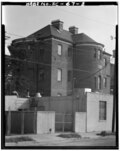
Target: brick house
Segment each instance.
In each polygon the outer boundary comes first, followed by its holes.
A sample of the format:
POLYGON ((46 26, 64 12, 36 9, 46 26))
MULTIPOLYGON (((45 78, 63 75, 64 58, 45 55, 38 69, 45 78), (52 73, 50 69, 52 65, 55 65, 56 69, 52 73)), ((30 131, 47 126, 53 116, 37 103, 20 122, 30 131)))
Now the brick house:
POLYGON ((63 96, 72 95, 73 89, 76 88, 91 88, 95 93, 95 91, 107 93, 110 93, 110 55, 104 51, 104 45, 99 43, 95 41, 84 33, 78 33, 78 28, 74 26, 70 27, 68 31, 63 29, 63 22, 59 20, 51 21, 51 25, 48 25, 34 33, 24 38, 13 40, 11 46, 8 46, 12 57, 15 57, 15 53, 17 53, 17 50, 23 51, 25 55, 24 62, 20 67, 20 72, 19 76, 23 75, 31 81, 33 86, 28 88, 30 92, 30 95, 35 95, 36 92, 40 92, 44 96, 63 96))

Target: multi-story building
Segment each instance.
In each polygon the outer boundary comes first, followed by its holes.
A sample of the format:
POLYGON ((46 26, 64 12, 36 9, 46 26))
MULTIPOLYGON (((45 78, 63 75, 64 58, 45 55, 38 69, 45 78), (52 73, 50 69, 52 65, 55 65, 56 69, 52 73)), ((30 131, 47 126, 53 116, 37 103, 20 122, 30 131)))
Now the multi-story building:
POLYGON ((24 76, 31 81, 33 86, 29 86, 30 95, 39 92, 44 96, 66 96, 72 94, 74 88, 90 88, 94 91, 102 92, 106 93, 110 93, 110 55, 104 51, 104 45, 97 42, 92 39, 84 33, 78 33, 78 28, 74 26, 70 27, 68 31, 63 29, 63 22, 59 20, 51 21, 51 24, 24 38, 13 40, 11 45, 9 48, 12 57, 16 57, 16 53, 24 61, 20 66, 19 76, 24 76), (24 55, 20 55, 21 51, 24 55))

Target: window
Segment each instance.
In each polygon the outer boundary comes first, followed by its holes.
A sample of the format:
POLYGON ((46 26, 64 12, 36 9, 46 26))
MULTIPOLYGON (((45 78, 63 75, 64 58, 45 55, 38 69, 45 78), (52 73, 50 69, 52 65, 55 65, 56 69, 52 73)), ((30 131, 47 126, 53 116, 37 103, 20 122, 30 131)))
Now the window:
POLYGON ((101 59, 101 52, 102 51, 98 50, 98 59, 101 59))
POLYGON ((44 49, 40 49, 39 53, 40 51, 40 58, 43 62, 44 56, 44 49))
POLYGON ((108 65, 107 64, 107 60, 108 59, 104 58, 104 66, 108 65))
POLYGON ((58 55, 61 55, 62 53, 62 46, 60 45, 58 45, 58 55))
POLYGON ((97 86, 97 77, 94 77, 94 82, 95 86, 94 84, 96 90, 97 86))
POLYGON ((72 55, 72 48, 68 48, 68 56, 71 57, 72 55))
POLYGON ((44 71, 45 70, 41 69, 39 71, 39 79, 40 81, 44 80, 44 71))
POLYGON ((99 101, 99 120, 106 120, 106 104, 107 106, 106 102, 107 101, 99 101))
POLYGON ((103 80, 103 84, 106 89, 107 86, 107 80, 106 76, 103 80))
POLYGON ((63 70, 59 69, 57 71, 57 81, 62 81, 62 71, 63 70))
POLYGON ((101 76, 98 76, 98 89, 101 89, 101 76))
POLYGON ((94 58, 96 58, 96 48, 94 48, 94 58))
POLYGON ((68 81, 71 81, 72 77, 72 71, 68 71, 68 81))

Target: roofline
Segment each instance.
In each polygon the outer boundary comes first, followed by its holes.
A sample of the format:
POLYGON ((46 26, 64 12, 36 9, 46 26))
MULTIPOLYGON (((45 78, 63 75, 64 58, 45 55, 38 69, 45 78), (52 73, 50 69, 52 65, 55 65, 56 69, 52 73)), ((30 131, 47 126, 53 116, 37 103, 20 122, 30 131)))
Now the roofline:
POLYGON ((113 56, 107 52, 103 51, 103 53, 108 55, 111 56, 113 56))
POLYGON ((104 45, 100 43, 94 42, 78 42, 73 44, 79 45, 78 44, 80 45, 85 44, 98 45, 104 47, 104 45))

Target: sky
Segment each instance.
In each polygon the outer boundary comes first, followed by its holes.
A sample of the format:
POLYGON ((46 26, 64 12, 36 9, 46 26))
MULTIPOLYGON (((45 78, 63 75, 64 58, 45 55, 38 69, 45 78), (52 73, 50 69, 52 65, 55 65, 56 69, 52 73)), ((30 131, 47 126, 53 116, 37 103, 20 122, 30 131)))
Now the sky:
POLYGON ((115 48, 115 39, 111 40, 111 36, 115 37, 115 26, 118 22, 118 13, 117 6, 112 5, 112 6, 108 5, 104 6, 100 5, 101 6, 35 6, 19 6, 15 5, 17 6, 2 6, 2 24, 5 24, 6 32, 9 33, 5 35, 10 36, 10 40, 6 40, 6 52, 8 55, 7 47, 11 42, 14 39, 25 37, 48 25, 52 23, 50 22, 57 19, 59 19, 64 22, 63 26, 66 31, 71 26, 75 26, 79 28, 79 33, 84 33, 96 41, 105 45, 105 51, 111 54, 112 54, 112 52, 115 48))

